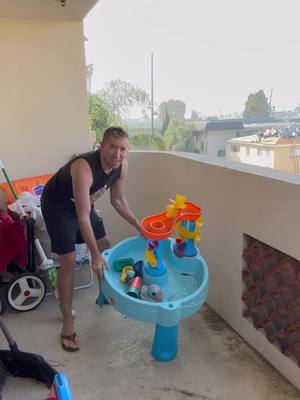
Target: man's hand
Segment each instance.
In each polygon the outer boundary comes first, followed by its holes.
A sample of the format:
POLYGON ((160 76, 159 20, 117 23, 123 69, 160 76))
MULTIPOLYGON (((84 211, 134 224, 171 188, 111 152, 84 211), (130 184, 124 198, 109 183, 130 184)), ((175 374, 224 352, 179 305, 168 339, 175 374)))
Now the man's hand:
POLYGON ((142 233, 139 221, 138 222, 137 218, 134 225, 138 232, 142 235, 142 233))
POLYGON ((109 270, 109 269, 105 259, 100 255, 92 259, 92 267, 96 274, 100 282, 101 281, 103 280, 103 268, 105 268, 108 272, 109 270))
POLYGON ((141 226, 139 222, 138 221, 137 219, 137 223, 136 228, 143 239, 144 238, 146 240, 148 240, 146 236, 144 234, 141 228, 141 226))

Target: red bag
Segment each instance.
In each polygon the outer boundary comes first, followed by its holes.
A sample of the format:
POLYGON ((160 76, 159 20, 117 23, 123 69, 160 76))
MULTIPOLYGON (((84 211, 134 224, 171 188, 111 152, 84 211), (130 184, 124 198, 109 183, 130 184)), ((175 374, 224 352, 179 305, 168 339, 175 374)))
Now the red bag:
POLYGON ((16 261, 16 262, 20 268, 25 268, 26 264, 27 243, 25 233, 25 225, 24 221, 18 220, 14 220, 12 212, 8 209, 6 213, 0 209, 0 272, 5 270, 12 261, 16 261))

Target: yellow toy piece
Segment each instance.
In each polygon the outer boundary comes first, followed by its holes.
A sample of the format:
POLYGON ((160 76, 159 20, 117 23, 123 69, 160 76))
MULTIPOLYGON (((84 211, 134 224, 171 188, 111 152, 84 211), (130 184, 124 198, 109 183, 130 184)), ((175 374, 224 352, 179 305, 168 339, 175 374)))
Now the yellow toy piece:
POLYGON ((198 241, 202 240, 202 235, 199 230, 200 228, 204 223, 202 216, 195 221, 196 229, 195 231, 191 232, 187 229, 182 227, 180 222, 176 225, 179 235, 180 239, 183 241, 187 240, 188 239, 192 239, 196 241, 198 241))
POLYGON ((201 217, 197 219, 196 222, 196 229, 199 229, 204 225, 204 221, 202 217, 201 217))
POLYGON ((127 266, 123 268, 122 271, 120 278, 121 282, 124 283, 125 283, 125 280, 128 272, 130 271, 134 271, 134 268, 131 266, 127 266))
POLYGON ((152 250, 148 249, 146 249, 145 257, 146 261, 152 268, 156 268, 157 264, 157 260, 155 254, 152 250))
POLYGON ((185 196, 176 194, 176 201, 172 200, 171 199, 172 203, 166 207, 166 211, 168 219, 169 218, 175 218, 177 214, 179 209, 184 209, 185 207, 185 203, 186 199, 185 196))

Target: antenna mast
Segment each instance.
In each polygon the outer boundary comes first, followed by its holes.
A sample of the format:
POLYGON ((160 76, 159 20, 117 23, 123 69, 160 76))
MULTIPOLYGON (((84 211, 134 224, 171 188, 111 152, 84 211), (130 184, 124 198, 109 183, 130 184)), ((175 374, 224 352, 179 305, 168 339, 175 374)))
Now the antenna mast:
POLYGON ((151 135, 155 134, 154 133, 153 113, 154 104, 153 101, 153 53, 151 53, 151 135))

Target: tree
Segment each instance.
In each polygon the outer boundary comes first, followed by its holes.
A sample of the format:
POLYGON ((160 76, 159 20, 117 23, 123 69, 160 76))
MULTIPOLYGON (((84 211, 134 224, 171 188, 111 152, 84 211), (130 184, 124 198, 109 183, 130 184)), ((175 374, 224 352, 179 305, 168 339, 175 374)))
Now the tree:
POLYGON ((166 148, 164 140, 161 136, 157 135, 139 133, 130 137, 129 141, 131 150, 132 149, 139 150, 166 150, 166 148))
POLYGON ((97 139, 99 139, 105 130, 110 124, 112 117, 107 106, 103 100, 97 95, 91 93, 91 83, 94 72, 94 68, 93 64, 86 65, 86 78, 88 94, 88 105, 89 117, 90 129, 96 133, 97 139))
POLYGON ((161 134, 164 135, 168 127, 170 120, 168 110, 166 106, 166 111, 164 121, 163 119, 163 124, 161 130, 161 134))
POLYGON ((268 100, 263 90, 258 91, 249 95, 245 104, 245 109, 243 114, 244 118, 250 118, 248 119, 257 118, 268 118, 270 114, 270 109, 268 100))
POLYGON ((127 126, 122 120, 122 116, 128 111, 129 107, 136 105, 148 106, 149 102, 148 94, 143 90, 127 82, 119 80, 108 82, 98 94, 91 94, 91 82, 94 71, 93 63, 86 66, 86 76, 88 92, 89 115, 90 129, 96 132, 98 140, 101 137, 105 129, 111 125, 117 125, 127 130, 127 126))
POLYGON ((186 105, 183 101, 171 99, 166 102, 165 101, 160 104, 159 108, 159 112, 158 119, 162 122, 165 118, 167 108, 170 120, 175 119, 184 120, 186 109, 186 105))
POLYGON ((98 140, 106 128, 108 128, 111 123, 112 117, 109 110, 107 106, 104 102, 98 95, 94 94, 89 94, 89 115, 90 129, 97 133, 97 138, 98 140))
POLYGON ((149 105, 149 97, 146 91, 130 83, 118 79, 108 82, 104 87, 98 94, 103 100, 112 114, 113 114, 120 118, 124 117, 131 107, 136 106, 141 106, 141 107, 149 105))
POLYGON ((167 149, 173 151, 177 151, 194 152, 194 142, 192 130, 193 130, 193 125, 182 120, 172 120, 169 125, 167 130, 165 134, 165 140, 167 149))
POLYGON ((193 110, 191 110, 191 116, 190 120, 193 121, 197 121, 199 120, 199 116, 197 111, 193 110))

